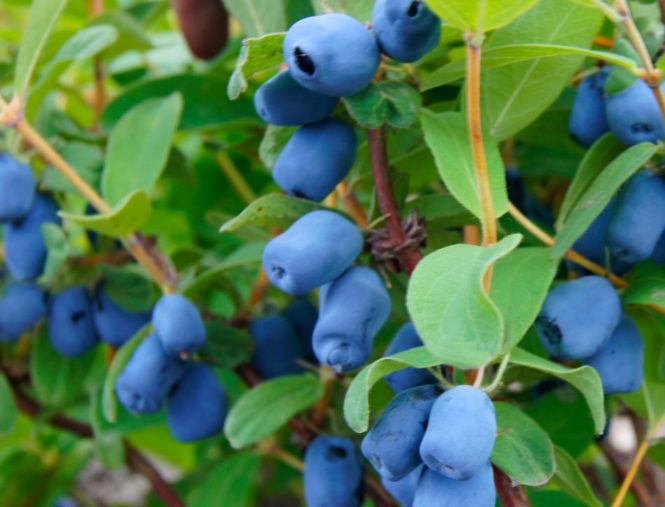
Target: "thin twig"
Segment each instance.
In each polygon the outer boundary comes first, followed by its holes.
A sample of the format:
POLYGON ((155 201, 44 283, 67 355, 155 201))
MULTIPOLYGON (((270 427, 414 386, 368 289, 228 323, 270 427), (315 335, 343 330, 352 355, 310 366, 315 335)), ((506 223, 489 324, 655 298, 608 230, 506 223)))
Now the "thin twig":
POLYGON ((529 507, 530 505, 529 501, 522 487, 518 485, 514 485, 512 480, 505 473, 495 466, 493 464, 493 469, 495 484, 495 486, 503 507, 529 507))
POLYGON ((232 185, 236 191, 248 205, 258 198, 226 151, 218 151, 215 158, 220 168, 232 185))
MULTIPOLYGON (((619 452, 607 443, 603 443, 600 447, 615 473, 618 479, 622 484, 626 481, 627 473, 627 468, 623 463, 619 452)), ((629 486, 635 496, 636 496, 642 507, 655 507, 651 494, 641 482, 633 480, 629 486)))
POLYGON ((346 181, 342 181, 337 185, 336 190, 337 193, 344 203, 345 208, 354 219, 360 228, 365 229, 368 225, 369 221, 365 211, 358 201, 356 197, 346 181))

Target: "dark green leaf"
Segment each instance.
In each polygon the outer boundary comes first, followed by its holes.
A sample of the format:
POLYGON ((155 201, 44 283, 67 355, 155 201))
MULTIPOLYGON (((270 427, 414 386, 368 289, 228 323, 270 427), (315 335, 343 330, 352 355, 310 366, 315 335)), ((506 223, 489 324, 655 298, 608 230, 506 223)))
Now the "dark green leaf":
POLYGON ((564 450, 556 446, 554 448, 556 467, 556 473, 551 481, 572 497, 579 500, 589 507, 603 507, 603 503, 598 500, 584 475, 577 464, 574 458, 564 450))
POLYGON ((248 362, 250 360, 253 348, 253 340, 247 333, 216 321, 206 322, 207 340, 205 345, 200 355, 207 361, 212 363, 216 366, 226 368, 233 368, 239 364, 248 362))
POLYGON ((415 89, 403 82, 391 81, 381 81, 372 84, 358 94, 343 99, 349 113, 360 126, 369 129, 376 129, 386 124, 398 128, 407 128, 416 122, 421 105, 421 96, 415 89))
POLYGON ((8 433, 11 432, 14 427, 18 413, 12 390, 8 381, 4 374, 0 372, 0 434, 8 433))
POLYGON ((665 307, 665 266, 652 264, 638 265, 635 269, 631 271, 630 286, 623 292, 622 297, 623 301, 628 304, 645 305, 656 305, 665 307))
POLYGON ((197 482, 191 493, 187 498, 187 505, 191 507, 209 507, 213 506, 236 507, 245 507, 250 504, 260 467, 260 457, 256 454, 246 452, 227 457, 208 472, 205 477, 197 482))

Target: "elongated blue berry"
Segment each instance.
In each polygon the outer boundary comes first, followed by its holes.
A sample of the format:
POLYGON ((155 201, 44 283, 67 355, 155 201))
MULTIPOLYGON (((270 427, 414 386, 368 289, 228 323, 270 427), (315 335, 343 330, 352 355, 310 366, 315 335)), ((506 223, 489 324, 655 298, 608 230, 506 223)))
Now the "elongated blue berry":
POLYGON ((254 341, 254 350, 251 360, 252 364, 266 380, 280 376, 299 373, 302 369, 297 360, 302 360, 303 352, 293 326, 289 320, 283 315, 276 315, 257 318, 250 325, 250 333, 254 341))
POLYGON ((20 219, 27 214, 32 205, 35 194, 35 180, 31 169, 26 165, 20 162, 9 154, 0 154, 0 222, 15 221, 20 219))
POLYGON ((402 507, 412 507, 417 487, 421 477, 426 467, 422 463, 401 480, 395 481, 391 481, 385 478, 382 478, 382 483, 384 487, 402 507))
POLYGON ((192 354, 200 349, 204 345, 206 338, 206 331, 199 311, 189 299, 177 294, 163 295, 155 306, 152 316, 152 322, 155 332, 161 341, 166 352, 172 356, 179 356, 183 354, 192 354))
POLYGON ((426 468, 425 469, 418 485, 412 507, 494 507, 496 502, 496 493, 492 468, 488 461, 478 472, 468 479, 463 481, 451 479, 426 468))
POLYGON ((598 73, 590 76, 581 81, 577 89, 577 93, 574 101, 569 122, 569 131, 572 137, 582 146, 588 148, 598 139, 610 130, 606 115, 606 111, 604 85, 609 74, 609 69, 605 68, 598 73))
POLYGON ((630 86, 615 94, 608 96, 606 108, 607 119, 612 132, 625 144, 630 146, 644 142, 655 142, 665 139, 665 130, 659 106, 653 93, 644 81, 638 79, 630 86))
POLYGON ((12 282, 6 288, 0 299, 0 342, 7 342, 14 343, 26 332, 34 328, 36 324, 47 315, 47 294, 37 285, 12 282))
MULTIPOLYGON (((429 372, 424 370, 411 367, 405 369, 399 370, 386 376, 385 379, 394 392, 399 392, 412 387, 428 384, 435 383, 435 380, 429 372)), ((392 355, 414 348, 422 346, 423 344, 416 331, 415 326, 411 323, 405 323, 398 331, 391 341, 384 354, 384 357, 392 355)))
POLYGON ((101 340, 114 347, 120 347, 126 342, 138 331, 146 324, 150 321, 150 312, 136 313, 128 311, 116 304, 109 296, 102 285, 96 289, 94 304, 94 320, 97 332, 101 340))
POLYGON ((78 286, 68 289, 52 297, 48 312, 48 333, 52 346, 62 355, 68 357, 74 357, 84 354, 99 342, 94 323, 92 302, 86 288, 78 286))
POLYGON ((318 311, 310 301, 305 297, 296 297, 284 310, 284 314, 293 326, 301 346, 304 359, 312 364, 318 364, 318 360, 313 350, 312 341, 313 333, 318 317, 318 311))

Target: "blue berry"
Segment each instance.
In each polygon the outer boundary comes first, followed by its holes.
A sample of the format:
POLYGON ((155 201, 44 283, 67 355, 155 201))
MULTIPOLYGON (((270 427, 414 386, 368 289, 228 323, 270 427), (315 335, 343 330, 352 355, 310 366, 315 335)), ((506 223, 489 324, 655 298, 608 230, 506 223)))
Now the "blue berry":
POLYGON ((620 298, 609 281, 599 276, 587 276, 580 279, 560 284, 549 293, 536 321, 536 329, 543 345, 552 356, 565 359, 585 359, 597 353, 610 337, 620 320, 622 311, 620 298))
POLYGON ((281 72, 260 86, 254 97, 254 105, 259 116, 268 124, 283 126, 293 126, 314 123, 322 121, 332 114, 338 102, 338 98, 324 95, 314 92, 302 86, 295 81, 287 70, 281 72))
POLYGON ((362 441, 361 449, 364 456, 374 467, 381 476, 391 481, 398 481, 405 477, 421 464, 419 448, 427 426, 431 408, 440 394, 440 390, 434 385, 411 388, 398 394, 389 404, 362 441))
POLYGON ((333 117, 320 122, 304 126, 297 130, 290 139, 278 157, 274 166, 272 176, 281 189, 290 195, 319 202, 330 194, 349 172, 355 161, 357 146, 356 136, 351 126, 333 117))
POLYGON ((283 46, 283 53, 290 73, 299 84, 315 92, 336 97, 353 95, 361 91, 371 83, 380 63, 380 56, 377 43, 371 32, 359 21, 347 15, 333 13, 303 18, 294 24, 288 31, 283 46))
POLYGON ((290 294, 304 294, 329 282, 346 271, 363 249, 363 235, 358 227, 336 212, 324 210, 318 210, 305 215, 298 220, 282 234, 270 241, 263 252, 263 267, 271 283, 281 290, 290 294))
POLYGON ((156 334, 150 334, 135 350, 116 382, 115 389, 119 400, 130 412, 143 414, 154 413, 160 410, 167 395, 184 373, 186 363, 167 354, 156 334))
MULTIPOLYGON (((607 120, 611 129, 617 138, 628 146, 646 142, 654 143, 665 138, 665 131, 660 110, 654 94, 645 82, 638 78, 632 85, 617 93, 607 98, 606 107, 607 120)), ((665 86, 660 88, 665 91, 665 86)))
POLYGON ((58 209, 57 205, 52 198, 43 194, 36 194, 29 212, 20 221, 7 223, 4 228, 5 263, 12 277, 21 281, 30 281, 35 279, 42 273, 46 260, 47 252, 41 228, 46 223, 60 224, 60 220, 57 215, 58 209))
POLYGON ((579 85, 573 105, 569 122, 569 131, 572 137, 582 146, 588 148, 598 139, 610 130, 606 116, 604 85, 609 74, 609 69, 605 68, 598 73, 585 78, 579 85))
POLYGON ((362 471, 356 451, 352 441, 348 439, 326 436, 319 436, 307 448, 304 459, 304 486, 305 498, 307 507, 359 507, 362 502, 362 471))
POLYGON ((451 479, 462 481, 469 480, 487 465, 494 445, 497 428, 495 409, 489 397, 482 391, 471 386, 462 385, 453 388, 443 393, 436 401, 432 407, 428 425, 420 447, 421 458, 430 469, 451 479))
MULTIPOLYGON (((385 376, 385 379, 393 391, 397 393, 409 388, 426 384, 436 383, 429 371, 411 367, 400 370, 385 376)), ((415 326, 411 323, 405 323, 398 331, 395 335, 384 353, 384 357, 389 356, 414 348, 422 346, 423 344, 416 331, 415 326)))
POLYGON ((0 154, 0 222, 13 221, 17 221, 27 214, 31 206, 35 196, 35 180, 32 172, 30 168, 10 155, 6 154, 0 154))
POLYGON ((94 347, 99 342, 94 323, 92 302, 86 288, 78 286, 68 289, 52 297, 48 311, 48 335, 54 349, 62 355, 68 357, 74 357, 82 355, 94 347))
POLYGON ((338 371, 346 371, 359 367, 367 361, 370 355, 374 338, 386 321, 390 313, 391 301, 384 284, 375 271, 365 267, 353 267, 334 281, 322 287, 319 293, 319 320, 315 328, 313 340, 314 350, 321 363, 329 365, 338 371))
POLYGON ((643 340, 639 331, 635 325, 628 317, 624 316, 607 343, 602 347, 598 353, 586 360, 586 364, 596 369, 600 375, 605 393, 607 394, 628 393, 636 391, 640 387, 643 378, 644 346, 643 340))
POLYGON ((401 480, 395 481, 391 481, 385 478, 382 478, 382 483, 385 489, 399 502, 402 507, 411 507, 413 504, 417 486, 424 471, 425 467, 422 463, 401 480))
POLYGON ((150 312, 140 313, 129 312, 115 303, 113 301, 106 292, 104 286, 99 286, 96 291, 94 305, 94 320, 97 332, 101 340, 114 347, 119 348, 125 343, 146 324, 150 321, 150 312))
POLYGON ((374 6, 372 16, 372 26, 382 52, 390 57, 402 62, 414 62, 422 57, 438 45, 441 34, 441 22, 421 0, 377 0, 374 6))
POLYGON ((652 255, 652 259, 654 263, 661 265, 665 264, 665 232, 660 238, 656 246, 652 255))
POLYGON ((418 484, 412 507, 494 507, 496 502, 496 492, 492 467, 487 461, 477 473, 468 479, 463 481, 451 479, 426 468, 418 484))
POLYGON ((203 346, 206 340, 206 331, 199 311, 189 299, 177 294, 169 294, 161 297, 154 308, 152 316, 152 322, 155 332, 161 341, 165 351, 170 355, 176 357, 186 354, 193 354, 203 346))
POLYGON ((318 318, 318 311, 306 297, 296 297, 284 310, 284 314, 293 326, 301 346, 304 359, 311 364, 318 364, 318 360, 313 350, 312 343, 313 332, 318 318))
POLYGON ((254 351, 251 359, 251 363, 265 379, 269 379, 285 375, 296 374, 302 371, 302 367, 296 362, 304 356, 293 326, 287 318, 281 315, 258 317, 251 323, 250 332, 254 341, 254 351))
POLYGON ((213 370, 208 366, 202 363, 190 363, 184 373, 169 396, 167 404, 167 419, 169 428, 174 437, 181 442, 190 442, 212 437, 221 432, 227 412, 227 402, 225 394, 219 381, 213 370))
POLYGON ((46 293, 37 285, 14 282, 7 286, 0 300, 0 342, 15 343, 26 332, 34 328, 36 324, 47 315, 46 293))

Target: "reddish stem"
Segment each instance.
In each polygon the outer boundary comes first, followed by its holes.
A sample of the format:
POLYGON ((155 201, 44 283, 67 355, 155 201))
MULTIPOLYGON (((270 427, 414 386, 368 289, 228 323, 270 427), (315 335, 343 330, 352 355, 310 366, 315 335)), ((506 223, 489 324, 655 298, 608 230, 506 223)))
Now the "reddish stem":
POLYGON ((503 507, 529 507, 530 505, 529 501, 525 493, 523 488, 519 485, 514 486, 511 479, 502 471, 495 466, 493 466, 495 485, 503 507))
POLYGON ((404 247, 408 239, 402 225, 400 213, 390 181, 385 132, 384 128, 367 130, 367 132, 373 175, 379 208, 386 221, 387 230, 394 248, 399 249, 399 259, 402 270, 410 275, 413 271, 421 258, 420 250, 415 246, 404 247))

